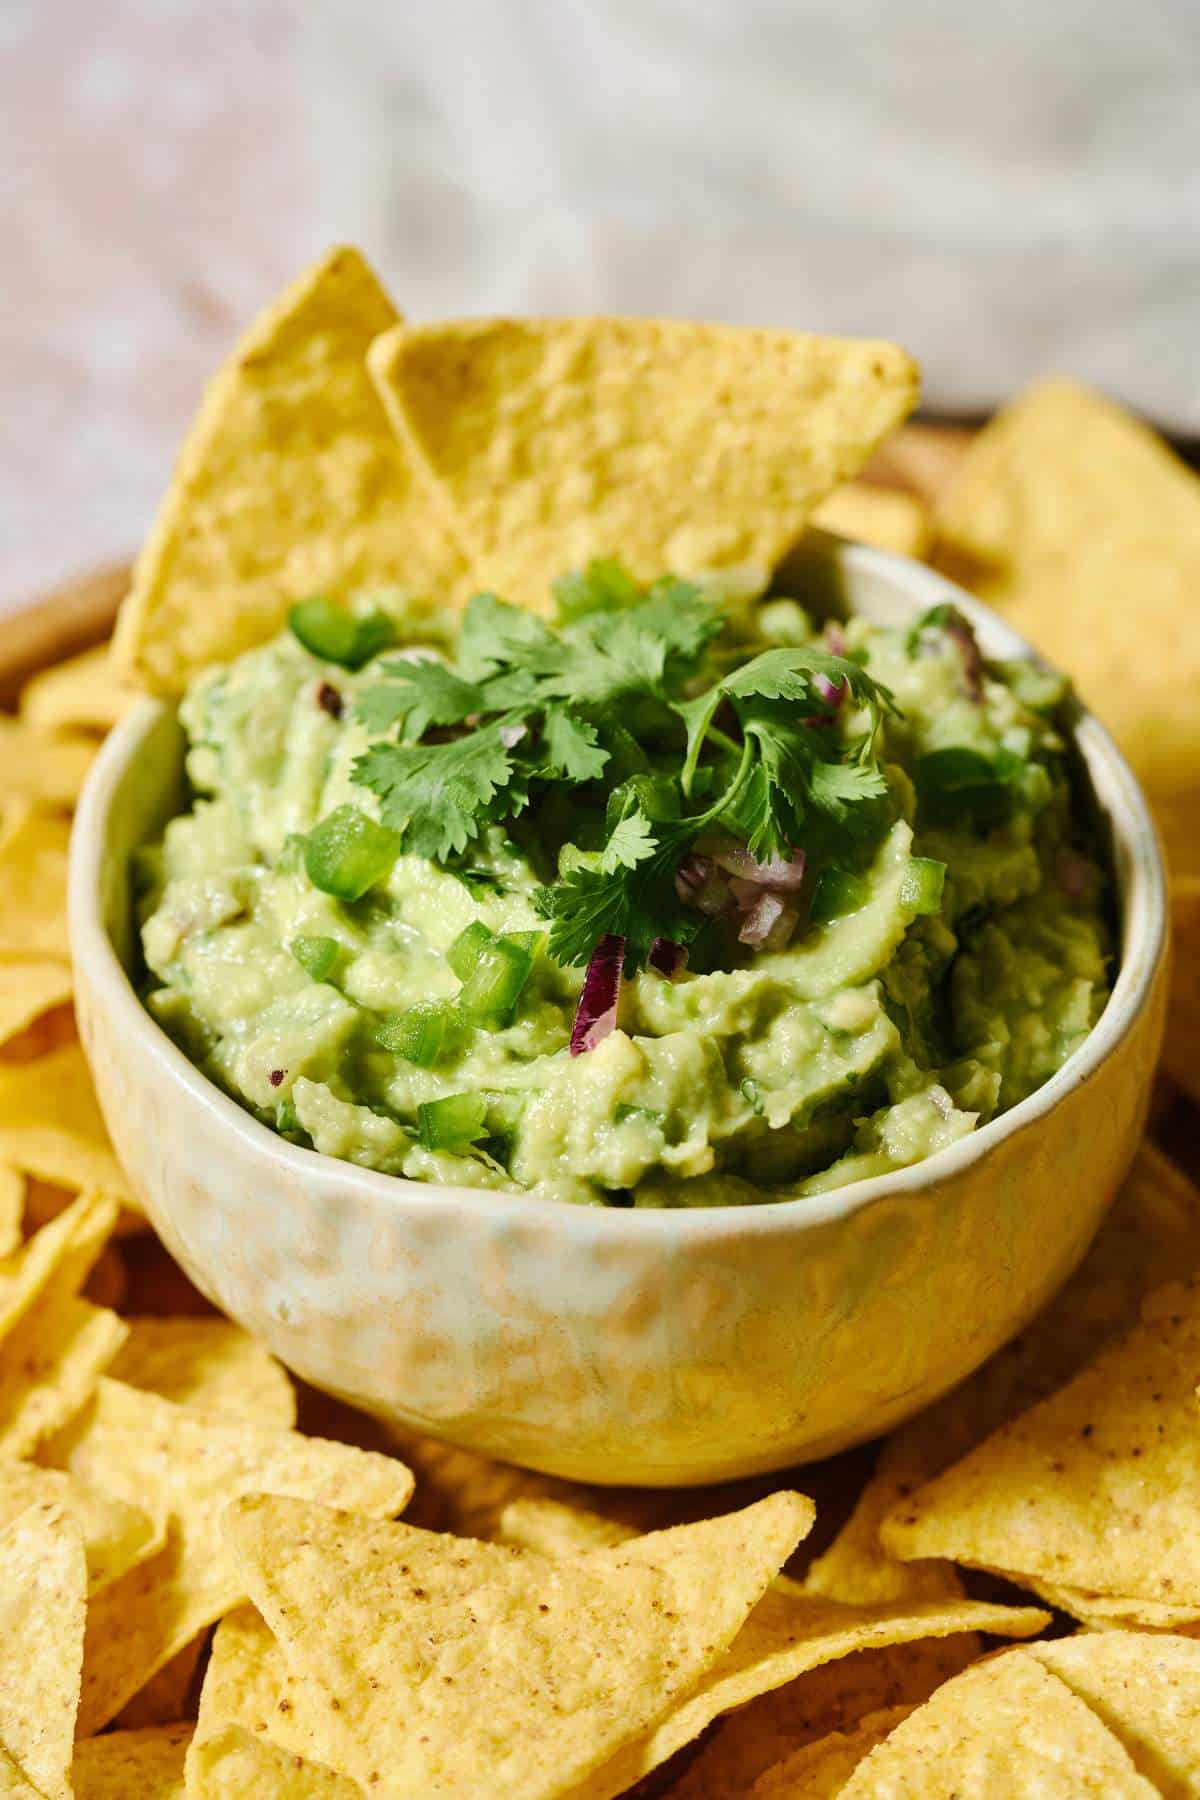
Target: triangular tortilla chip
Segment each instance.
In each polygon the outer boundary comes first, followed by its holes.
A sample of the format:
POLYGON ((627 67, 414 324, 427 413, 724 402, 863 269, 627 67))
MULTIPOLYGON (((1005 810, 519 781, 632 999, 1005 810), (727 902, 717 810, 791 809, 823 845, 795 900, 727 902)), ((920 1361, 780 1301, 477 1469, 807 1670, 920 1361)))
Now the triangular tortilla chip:
POLYGON ((671 1788, 672 1800, 729 1800, 758 1776, 801 1748, 835 1732, 850 1733, 869 1714, 900 1705, 910 1710, 980 1656, 980 1640, 975 1634, 964 1633, 943 1639, 921 1639, 884 1649, 863 1651, 821 1665, 724 1716, 671 1788))
MULTIPOLYGON (((0 1346, 50 1286, 73 1295, 82 1286, 106 1242, 117 1217, 117 1204, 105 1195, 83 1194, 0 1263, 0 1346)), ((5 1071, 0 1071, 0 1093, 5 1071)))
POLYGON ((1092 1711, 1027 1652, 1017 1651, 981 1664, 944 1686, 861 1762, 841 1792, 841 1800, 965 1800, 999 1800, 999 1796, 1037 1796, 1037 1800, 1077 1800, 1089 1794, 1104 1800, 1156 1800, 1158 1791, 1140 1775, 1119 1742, 1092 1711))
POLYGON ((252 1794, 270 1795, 273 1800, 360 1800, 362 1790, 355 1781, 267 1740, 255 1737, 235 1724, 195 1744, 188 1761, 188 1794, 191 1800, 244 1800, 252 1794))
POLYGON ((114 1380, 155 1393, 176 1404, 262 1426, 290 1428, 296 1421, 296 1393, 285 1370, 256 1338, 226 1319, 177 1317, 126 1317, 129 1335, 110 1371, 114 1380))
POLYGON ((33 1505, 0 1534, 0 1746, 20 1773, 47 1800, 71 1800, 70 1775, 83 1650, 86 1570, 82 1533, 74 1517, 52 1501, 33 1505))
POLYGON ((22 1172, 0 1161, 0 1268, 9 1256, 20 1247, 25 1206, 26 1182, 22 1172))
POLYGON ((73 982, 69 964, 57 957, 15 958, 0 961, 0 1045, 18 1035, 43 1014, 67 1002, 71 998, 73 982))
POLYGON ((670 1533, 643 1558, 623 1546, 566 1562, 402 1526, 379 1526, 322 1508, 268 1497, 245 1498, 230 1509, 225 1526, 252 1597, 282 1646, 291 1671, 304 1677, 321 1731, 312 1735, 313 1751, 381 1797, 431 1791, 490 1794, 531 1800, 561 1793, 587 1777, 690 1687, 724 1649, 811 1521, 811 1506, 798 1495, 780 1494, 729 1518, 670 1533))
POLYGON ((125 1499, 166 1504, 170 1513, 166 1548, 102 1591, 89 1608, 80 1730, 89 1735, 109 1720, 151 1675, 206 1627, 244 1598, 244 1588, 223 1544, 218 1521, 229 1501, 248 1491, 291 1493, 344 1504, 385 1518, 401 1509, 411 1493, 412 1479, 404 1465, 389 1458, 285 1430, 260 1429, 238 1422, 225 1423, 112 1380, 102 1380, 96 1398, 76 1426, 44 1451, 44 1459, 125 1499))
POLYGON ((1029 1587, 1052 1606, 1095 1630, 1132 1629, 1185 1634, 1195 1637, 1200 1631, 1200 1604, 1171 1606, 1135 1597, 1110 1595, 1027 1577, 1029 1587))
POLYGON ((911 1707, 901 1706, 869 1715, 850 1733, 835 1732, 796 1751, 783 1762, 764 1772, 748 1791, 751 1800, 833 1800, 865 1756, 888 1736, 913 1711, 911 1707))
MULTIPOLYGON (((986 1607, 958 1599, 875 1607, 842 1606, 810 1598, 798 1584, 781 1577, 764 1595, 724 1654, 703 1677, 698 1686, 649 1733, 626 1746, 590 1778, 572 1790, 572 1800, 602 1800, 625 1791, 699 1735, 713 1719, 799 1677, 816 1666, 870 1648, 967 1631, 986 1631, 1017 1636, 1038 1631, 1048 1616, 1035 1610, 986 1607)), ((589 1555, 589 1560, 606 1551, 622 1528, 601 1517, 548 1501, 517 1501, 506 1509, 501 1522, 503 1535, 547 1554, 589 1555)), ((675 1527, 641 1536, 624 1535, 621 1554, 652 1562, 680 1541, 702 1542, 702 1532, 722 1526, 718 1519, 707 1526, 675 1527)))
POLYGON ((1144 1323, 1102 1352, 1063 1389, 999 1430, 962 1461, 913 1495, 887 1524, 887 1543, 901 1555, 945 1555, 971 1565, 1113 1595, 1139 1597, 1170 1606, 1200 1604, 1200 1403, 1200 1279, 1161 1288, 1143 1304, 1144 1323))
POLYGON ((19 703, 20 718, 30 725, 54 729, 66 728, 103 732, 116 725, 136 699, 136 691, 123 682, 114 665, 109 646, 104 644, 41 670, 22 686, 19 703))
POLYGON ((46 729, 0 712, 0 801, 20 800, 50 810, 68 810, 74 806, 96 750, 96 740, 80 734, 46 729))
POLYGON ((363 586, 448 590, 461 577, 462 562, 423 485, 390 429, 364 366, 368 344, 398 321, 395 309, 359 253, 337 248, 293 284, 256 321, 211 383, 180 454, 171 487, 135 567, 133 585, 120 614, 113 648, 119 671, 159 692, 177 693, 198 670, 265 640, 282 626, 291 603, 320 592, 337 598, 363 586))
POLYGON ((191 1723, 183 1722, 136 1730, 118 1731, 78 1743, 72 1775, 76 1800, 185 1800, 184 1762, 192 1731, 191 1723))
POLYGON ((111 1311, 96 1307, 68 1292, 52 1290, 6 1337, 0 1349, 0 1456, 32 1456, 40 1443, 63 1428, 90 1399, 102 1374, 110 1366, 128 1332, 121 1317, 111 1311))
POLYGON ((94 1188, 134 1205, 128 1182, 111 1146, 82 1049, 77 1043, 69 1043, 31 1061, 0 1065, 0 1157, 44 1181, 71 1189, 94 1188))
POLYGON ((811 524, 842 537, 913 558, 923 557, 929 545, 931 524, 927 508, 913 495, 896 489, 874 486, 864 482, 853 482, 837 490, 820 503, 811 516, 811 524))
POLYGON ((138 1730, 170 1724, 189 1715, 198 1689, 197 1675, 200 1663, 209 1646, 208 1630, 202 1632, 164 1663, 116 1714, 113 1723, 118 1730, 138 1730))
MULTIPOLYGON (((159 1527, 143 1508, 60 1472, 13 1460, 0 1460, 0 1531, 32 1505, 56 1504, 76 1520, 83 1538, 90 1592, 94 1593, 155 1550, 159 1527)), ((161 1532, 165 1538, 165 1518, 161 1532)))
POLYGON ((1139 1771, 1163 1793, 1183 1796, 1200 1793, 1200 1644, 1195 1639, 1118 1631, 1099 1631, 1032 1647, 1030 1653, 1072 1689, 1120 1740, 1139 1771))
POLYGON ((471 579, 513 601, 546 608, 553 578, 596 557, 616 556, 639 580, 745 564, 766 578, 820 500, 858 471, 878 442, 910 411, 918 395, 916 366, 892 344, 660 319, 601 318, 476 320, 391 331, 370 349, 370 367, 397 429, 433 477, 471 559, 471 579))
POLYGON ((1070 380, 1053 378, 1036 382, 976 436, 938 508, 939 562, 1030 638, 1045 655, 1074 678, 1085 700, 1106 720, 1150 789, 1170 793, 1200 788, 1200 634, 1196 628, 1195 596, 1200 586, 1200 481, 1151 430, 1104 397, 1070 380))
POLYGON ((69 826, 66 820, 38 812, 27 803, 18 803, 5 818, 0 831, 0 955, 24 959, 36 956, 69 957, 66 908, 66 893, 69 826))

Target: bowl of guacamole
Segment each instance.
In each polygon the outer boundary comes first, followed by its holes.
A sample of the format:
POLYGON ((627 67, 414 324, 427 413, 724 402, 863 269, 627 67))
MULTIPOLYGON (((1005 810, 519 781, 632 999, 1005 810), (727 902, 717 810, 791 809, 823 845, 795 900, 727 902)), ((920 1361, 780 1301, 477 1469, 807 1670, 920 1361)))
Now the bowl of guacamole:
POLYGON ((145 1005, 188 1057, 242 1107, 293 1144, 411 1180, 609 1209, 738 1206, 801 1199, 910 1166, 965 1140, 1044 1086, 1084 1043, 1108 1001, 1113 972, 1114 896, 1104 842, 1070 733, 1071 697, 1061 677, 1029 660, 990 657, 954 598, 889 623, 817 599, 803 580, 761 599, 670 578, 637 585, 616 562, 596 562, 556 583, 554 616, 542 619, 483 593, 458 612, 365 593, 341 608, 318 596, 294 607, 284 633, 195 679, 180 704, 188 784, 177 814, 135 860, 145 1005))

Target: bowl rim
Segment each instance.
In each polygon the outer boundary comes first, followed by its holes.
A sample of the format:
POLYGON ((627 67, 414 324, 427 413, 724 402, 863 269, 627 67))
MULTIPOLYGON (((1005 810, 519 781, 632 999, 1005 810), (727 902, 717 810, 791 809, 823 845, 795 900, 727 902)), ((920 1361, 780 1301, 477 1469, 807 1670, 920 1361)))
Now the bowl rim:
MULTIPOLYGON (((103 923, 102 900, 108 818, 115 794, 168 702, 144 697, 107 736, 84 782, 71 835, 68 897, 72 958, 133 1057, 141 1056, 143 1082, 156 1064, 253 1158, 265 1156, 304 1181, 334 1182, 384 1206, 453 1204, 462 1210, 483 1212, 497 1224, 545 1223, 550 1216, 566 1215, 583 1235, 608 1244, 656 1237, 690 1241, 815 1227, 846 1219, 884 1198, 934 1188, 986 1159, 1001 1143, 1042 1119, 1117 1050, 1148 1002, 1167 944, 1166 870, 1156 827, 1139 783, 1108 730, 1093 713, 1082 707, 1073 734, 1087 762, 1105 769, 1112 792, 1112 838, 1125 855, 1126 880, 1119 894, 1126 937, 1116 979, 1103 1012, 1086 1039, 1055 1074, 1032 1094, 964 1138, 914 1164, 809 1196, 706 1207, 611 1208, 575 1206, 522 1193, 417 1181, 383 1173, 286 1141, 232 1099, 183 1054, 140 1001, 103 923)), ((1007 621, 935 571, 900 554, 836 539, 838 563, 851 577, 876 578, 935 604, 950 600, 1010 656, 1047 664, 1007 621)))

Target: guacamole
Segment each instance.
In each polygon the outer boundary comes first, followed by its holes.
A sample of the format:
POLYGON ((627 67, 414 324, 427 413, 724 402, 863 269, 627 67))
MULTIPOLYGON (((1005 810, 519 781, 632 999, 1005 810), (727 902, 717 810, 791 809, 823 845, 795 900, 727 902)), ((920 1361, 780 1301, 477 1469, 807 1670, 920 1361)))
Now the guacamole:
POLYGON ((907 628, 885 629, 855 617, 818 626, 796 599, 722 599, 671 579, 639 590, 615 564, 599 564, 560 583, 554 623, 480 595, 462 616, 399 600, 295 607, 288 632, 195 680, 181 705, 191 801, 136 866, 148 1007, 189 1056, 258 1118, 295 1142, 385 1173, 587 1204, 674 1207, 799 1197, 914 1163, 963 1137, 1043 1084, 1088 1035, 1109 993, 1108 880, 1090 840, 1062 729, 1063 683, 1034 665, 986 663, 963 616, 943 605, 907 628))

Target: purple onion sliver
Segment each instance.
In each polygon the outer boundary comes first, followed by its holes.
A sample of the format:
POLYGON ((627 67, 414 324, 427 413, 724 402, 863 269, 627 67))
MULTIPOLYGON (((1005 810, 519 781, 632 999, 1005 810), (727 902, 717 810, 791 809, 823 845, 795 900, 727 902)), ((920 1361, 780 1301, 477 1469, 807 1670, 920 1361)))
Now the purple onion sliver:
POLYGON ((596 943, 589 962, 571 1033, 570 1052, 574 1057, 593 1049, 615 1029, 626 943, 625 937, 606 933, 596 943))
POLYGON ((688 953, 686 947, 672 940, 660 936, 654 940, 648 955, 648 965, 665 977, 669 979, 686 966, 688 953))
POLYGON ((955 617, 945 627, 947 635, 956 643, 962 654, 965 684, 969 695, 975 701, 981 700, 983 695, 982 681, 983 673, 983 662, 975 637, 965 622, 955 617))
POLYGON ((773 929, 788 910, 784 900, 769 890, 763 890, 753 904, 738 935, 740 942, 756 949, 764 947, 773 929))
POLYGON ((826 624, 824 631, 825 643, 831 654, 844 657, 848 648, 845 637, 838 624, 831 621, 826 624))
POLYGON ((755 859, 745 846, 732 844, 715 851, 715 861, 739 880, 782 891, 794 891, 801 886, 805 875, 806 856, 804 850, 796 850, 787 858, 776 857, 765 863, 755 859))
POLYGON ((844 678, 832 679, 819 672, 814 677, 814 685, 821 697, 832 710, 837 710, 844 701, 848 687, 844 678))
POLYGON ((1070 899, 1082 899, 1090 893, 1095 883, 1096 873, 1093 865, 1085 858, 1073 852, 1063 851, 1057 859, 1056 876, 1060 890, 1070 899))

